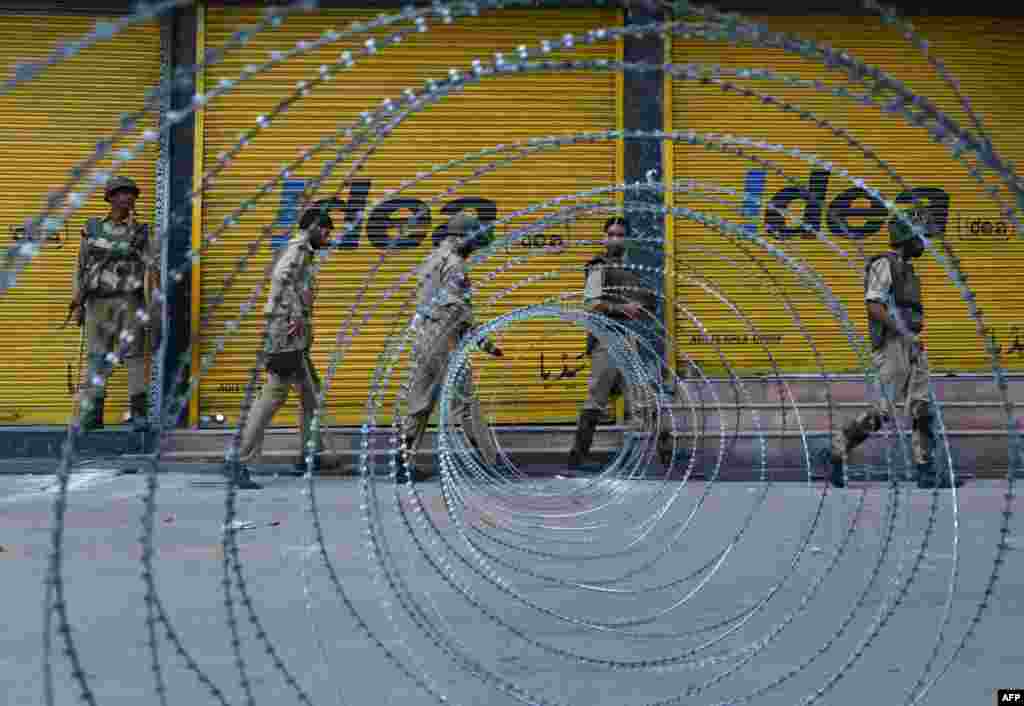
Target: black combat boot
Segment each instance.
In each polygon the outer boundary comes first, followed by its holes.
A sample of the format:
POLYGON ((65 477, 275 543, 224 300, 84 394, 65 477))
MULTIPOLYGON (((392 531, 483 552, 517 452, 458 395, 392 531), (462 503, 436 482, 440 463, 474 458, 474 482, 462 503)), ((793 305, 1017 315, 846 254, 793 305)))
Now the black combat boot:
POLYGON ((225 463, 224 472, 230 481, 234 483, 237 489, 244 490, 251 490, 262 489, 263 486, 254 482, 251 477, 250 470, 246 465, 236 461, 225 463))
POLYGON ((148 416, 148 402, 146 393, 139 393, 130 397, 130 411, 133 430, 137 432, 146 432, 150 430, 150 426, 148 416))
MULTIPOLYGON (((325 457, 321 450, 314 455, 312 468, 315 475, 325 470, 334 470, 342 466, 340 459, 329 457, 325 457)), ((301 456, 294 464, 293 476, 297 477, 301 477, 306 474, 308 467, 305 456, 301 456)))
POLYGON ((601 467, 584 463, 592 445, 593 439, 601 414, 600 410, 585 410, 581 412, 575 435, 574 444, 568 458, 567 467, 570 471, 591 472, 600 471, 601 467))
POLYGON ((828 455, 828 463, 830 472, 829 479, 832 486, 838 488, 846 488, 846 483, 844 463, 842 455, 835 454, 830 448, 828 455))
POLYGON ((843 456, 835 453, 830 441, 829 446, 818 451, 817 456, 818 461, 824 466, 825 474, 829 482, 833 487, 840 488, 846 488, 846 483, 843 456))

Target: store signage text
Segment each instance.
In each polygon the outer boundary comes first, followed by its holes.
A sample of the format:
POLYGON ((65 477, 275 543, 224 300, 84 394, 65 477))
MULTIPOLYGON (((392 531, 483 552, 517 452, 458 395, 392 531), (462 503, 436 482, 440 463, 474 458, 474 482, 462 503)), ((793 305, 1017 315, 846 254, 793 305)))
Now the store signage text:
MULTIPOLYGON (((766 200, 767 206, 762 203, 767 173, 763 170, 749 170, 745 177, 743 216, 749 220, 744 227, 748 232, 756 233, 762 219, 765 233, 770 237, 785 238, 799 237, 812 239, 816 236, 798 225, 788 226, 783 214, 796 203, 802 202, 804 206, 802 223, 815 231, 822 230, 822 219, 833 236, 861 239, 880 233, 884 224, 891 226, 895 219, 890 219, 884 205, 864 189, 857 187, 847 188, 832 199, 830 203, 825 202, 831 173, 822 169, 811 171, 807 191, 814 201, 794 185, 785 187, 766 200), (855 219, 866 219, 858 226, 855 219)), ((896 204, 912 204, 917 198, 921 205, 927 206, 934 217, 940 232, 945 232, 950 212, 950 196, 939 187, 919 187, 899 194, 894 200, 896 204)))
MULTIPOLYGON (((426 202, 413 198, 395 198, 378 203, 359 226, 346 231, 345 225, 354 224, 367 209, 372 182, 369 178, 350 181, 347 200, 336 198, 327 200, 329 210, 335 214, 335 234, 341 238, 336 247, 343 249, 359 248, 364 223, 367 238, 372 245, 380 249, 392 247, 405 249, 418 247, 429 233, 435 246, 445 237, 448 219, 463 211, 473 211, 483 224, 493 223, 497 217, 497 205, 492 200, 476 197, 460 198, 444 203, 440 209, 440 215, 445 218, 444 223, 434 228, 432 215, 426 202), (403 224, 408 226, 403 234, 403 224)), ((298 220, 298 210, 306 184, 303 179, 291 179, 284 182, 278 212, 274 224, 275 228, 294 226, 298 220)), ((272 239, 272 248, 281 247, 287 240, 287 230, 276 232, 272 239)))

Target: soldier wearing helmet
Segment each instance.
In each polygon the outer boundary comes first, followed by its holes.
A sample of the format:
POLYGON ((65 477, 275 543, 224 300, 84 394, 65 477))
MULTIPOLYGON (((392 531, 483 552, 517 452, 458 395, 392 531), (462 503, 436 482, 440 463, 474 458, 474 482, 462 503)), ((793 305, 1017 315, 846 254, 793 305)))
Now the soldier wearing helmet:
MULTIPOLYGON (((449 359, 461 340, 474 326, 470 281, 465 261, 476 249, 486 246, 492 239, 491 231, 471 215, 461 212, 448 223, 446 237, 426 259, 418 271, 419 287, 413 328, 415 332, 412 350, 412 366, 407 415, 403 421, 402 436, 403 453, 399 455, 396 482, 405 482, 409 477, 409 465, 413 466, 412 481, 428 479, 434 472, 422 472, 416 469, 414 461, 448 369, 449 359)), ((486 463, 493 466, 497 460, 497 452, 484 426, 478 402, 472 388, 472 370, 467 370, 459 389, 455 392, 452 413, 486 463)), ((491 340, 485 339, 480 347, 497 358, 504 354, 491 340)))
MULTIPOLYGON (((114 362, 112 355, 123 357, 127 368, 132 424, 137 431, 148 430, 147 383, 145 373, 145 326, 138 314, 149 311, 147 277, 155 276, 156 256, 155 239, 151 238, 148 225, 136 221, 135 205, 140 193, 138 186, 130 177, 114 176, 105 185, 104 196, 111 209, 106 217, 88 219, 83 229, 69 315, 75 315, 80 325, 84 325, 88 351, 88 383, 82 397, 82 429, 88 431, 103 428, 104 386, 94 384, 95 376, 108 377, 114 362)), ((150 321, 159 326, 159 317, 150 313, 150 321)), ((154 327, 154 335, 159 336, 159 330, 154 327)))
POLYGON ((925 209, 914 209, 905 213, 910 226, 896 218, 890 227, 891 251, 870 258, 865 270, 865 297, 874 365, 878 370, 879 380, 886 393, 869 409, 834 434, 830 455, 830 482, 837 487, 845 486, 845 466, 849 453, 894 417, 888 403, 901 404, 910 414, 912 430, 912 450, 919 488, 950 487, 950 477, 936 477, 933 458, 933 412, 929 396, 929 371, 920 336, 924 322, 920 280, 911 262, 923 254, 925 247, 924 237, 938 236, 934 222, 925 209))

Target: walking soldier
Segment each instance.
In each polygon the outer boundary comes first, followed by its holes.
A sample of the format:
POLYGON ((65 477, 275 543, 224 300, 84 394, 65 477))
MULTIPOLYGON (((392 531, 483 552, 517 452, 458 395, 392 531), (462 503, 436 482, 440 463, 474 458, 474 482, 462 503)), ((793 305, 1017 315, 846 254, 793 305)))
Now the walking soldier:
MULTIPOLYGON (((934 468, 933 411, 929 394, 929 370, 923 344, 920 338, 924 323, 920 281, 911 261, 923 255, 925 245, 920 233, 935 236, 934 222, 924 209, 914 209, 906 214, 914 229, 897 220, 890 228, 890 244, 893 250, 870 259, 865 269, 865 295, 874 367, 878 368, 879 381, 885 393, 873 406, 833 435, 830 457, 830 482, 837 487, 845 487, 845 466, 850 452, 893 419, 893 413, 888 406, 890 400, 894 406, 900 399, 912 422, 912 455, 916 468, 918 485, 923 488, 950 487, 949 477, 937 478, 934 468)), ((962 479, 957 479, 957 485, 962 485, 962 479)))
MULTIPOLYGON (((621 323, 642 317, 645 311, 651 316, 655 311, 657 302, 639 276, 625 265, 625 239, 629 234, 629 222, 621 217, 611 217, 605 223, 606 253, 589 261, 586 267, 587 274, 584 295, 585 305, 590 312, 601 314, 621 323)), ((592 445, 594 434, 601 416, 613 394, 626 392, 627 414, 634 429, 643 424, 642 406, 636 391, 625 390, 625 379, 620 370, 614 366, 608 346, 592 334, 588 334, 587 352, 591 359, 591 368, 588 383, 588 393, 578 420, 573 447, 570 452, 567 465, 572 471, 595 470, 584 463, 592 445)))
MULTIPOLYGON (((314 471, 328 467, 321 457, 319 425, 313 426, 320 390, 320 380, 310 358, 310 349, 314 339, 312 320, 317 287, 314 272, 314 253, 327 244, 333 223, 324 204, 315 204, 304 212, 299 223, 300 230, 288 243, 274 266, 271 277, 271 288, 264 311, 267 318, 267 380, 256 403, 251 410, 241 437, 238 463, 228 463, 225 471, 241 489, 258 489, 263 487, 253 482, 248 464, 258 459, 261 453, 266 430, 273 418, 286 401, 292 388, 298 391, 300 398, 300 434, 302 453, 311 448, 314 456, 314 471)), ((296 472, 300 474, 307 470, 304 455, 296 465, 296 472)))
MULTIPOLYGON (((408 467, 413 466, 412 481, 428 479, 434 472, 420 472, 415 463, 429 419, 436 405, 452 354, 462 339, 475 327, 471 296, 471 285, 465 261, 474 251, 490 242, 494 236, 474 217, 461 211, 448 223, 446 237, 419 268, 419 287, 414 327, 408 409, 402 425, 403 449, 398 458, 397 482, 405 482, 409 479, 408 467)), ((493 466, 497 460, 497 451, 483 421, 479 404, 473 389, 471 369, 467 369, 453 397, 452 414, 486 464, 493 466)), ((484 351, 496 357, 504 354, 489 338, 480 345, 484 351)))

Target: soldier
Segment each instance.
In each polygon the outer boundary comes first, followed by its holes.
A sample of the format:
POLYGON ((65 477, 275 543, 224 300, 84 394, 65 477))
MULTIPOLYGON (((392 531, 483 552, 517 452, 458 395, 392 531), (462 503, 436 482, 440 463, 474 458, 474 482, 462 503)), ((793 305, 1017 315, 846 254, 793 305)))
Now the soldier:
MULTIPOLYGON (((131 420, 136 431, 148 431, 147 383, 145 373, 145 326, 138 315, 149 310, 147 276, 155 276, 156 248, 148 226, 136 221, 135 205, 140 192, 135 182, 128 177, 115 176, 106 183, 104 195, 111 208, 106 218, 89 218, 81 233, 81 242, 68 318, 74 316, 80 326, 84 325, 88 351, 88 380, 81 398, 83 432, 104 427, 105 384, 95 385, 93 381, 98 375, 105 379, 111 374, 113 362, 107 356, 122 353, 128 372, 131 420)), ((159 317, 150 315, 155 340, 159 335, 159 317)))
MULTIPOLYGON (((315 252, 326 246, 333 224, 325 204, 317 203, 305 211, 299 221, 300 230, 289 242, 275 264, 271 276, 271 290, 263 313, 268 316, 267 345, 267 379, 259 398, 251 410, 241 437, 238 463, 228 463, 224 471, 242 489, 259 489, 263 486, 253 482, 248 464, 260 456, 266 429, 278 411, 286 401, 292 388, 296 388, 300 396, 300 435, 303 455, 311 447, 314 453, 314 471, 329 467, 322 458, 319 429, 311 429, 318 402, 320 382, 309 355, 313 339, 313 305, 316 295, 316 283, 313 269, 315 252)), ((294 468, 300 476, 307 471, 304 455, 294 468)))
MULTIPOLYGON (((926 245, 920 235, 899 220, 890 225, 890 244, 893 250, 870 259, 865 270, 865 294, 873 361, 879 372, 879 380, 887 394, 871 408, 834 434, 828 459, 831 467, 830 482, 837 487, 845 487, 845 466, 849 453, 892 418, 885 396, 895 405, 902 399, 912 421, 912 453, 917 473, 918 486, 922 488, 950 488, 949 476, 936 479, 933 463, 933 413, 929 395, 929 370, 920 334, 923 329, 924 317, 919 278, 911 262, 923 254, 926 245)), ((934 222, 924 209, 913 209, 907 215, 909 220, 925 234, 936 236, 934 222)), ((957 478, 957 487, 964 483, 957 478)))
MULTIPOLYGON (((629 234, 629 223, 625 218, 614 216, 605 221, 606 255, 592 258, 586 266, 586 282, 584 292, 584 302, 589 312, 602 314, 618 322, 642 318, 645 310, 650 314, 654 313, 656 302, 637 274, 624 266, 625 239, 629 234)), ((569 455, 567 466, 571 471, 595 471, 595 467, 585 465, 584 461, 589 453, 595 431, 602 414, 613 394, 620 393, 624 387, 624 378, 620 370, 613 365, 608 346, 592 334, 588 334, 587 350, 591 363, 587 397, 578 420, 573 447, 569 455)), ((630 408, 629 413, 634 427, 642 423, 639 406, 634 396, 626 395, 630 408)))
MULTIPOLYGON (((407 482, 409 464, 413 466, 412 481, 427 480, 434 472, 420 472, 415 462, 428 422, 438 398, 451 355, 461 340, 474 326, 470 282, 465 261, 474 251, 490 242, 493 234, 474 217, 461 211, 448 223, 446 237, 419 268, 419 287, 414 327, 416 331, 412 352, 412 366, 407 417, 403 421, 403 449, 398 458, 397 482, 407 482)), ((497 452, 483 423, 478 401, 472 387, 472 370, 467 370, 454 397, 452 413, 485 463, 493 467, 497 460, 497 452)), ((480 347, 494 357, 502 357, 504 352, 489 339, 485 339, 480 347)))

